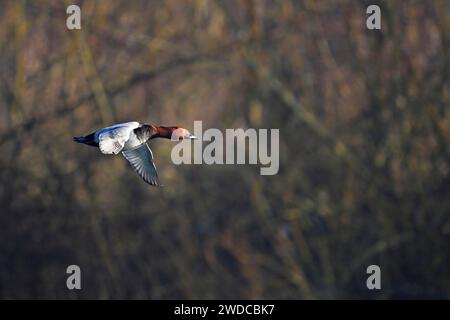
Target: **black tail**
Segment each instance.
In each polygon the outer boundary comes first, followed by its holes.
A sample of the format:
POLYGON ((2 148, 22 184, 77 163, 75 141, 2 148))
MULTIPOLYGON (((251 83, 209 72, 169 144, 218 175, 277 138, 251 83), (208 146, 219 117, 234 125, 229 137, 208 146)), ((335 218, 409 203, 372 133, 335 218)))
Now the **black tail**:
POLYGON ((85 137, 81 137, 81 136, 79 137, 73 137, 73 140, 76 142, 81 143, 85 143, 87 139, 85 137))
POLYGON ((80 143, 86 144, 87 145, 94 146, 98 147, 98 143, 95 140, 95 133, 93 133, 86 136, 83 136, 73 137, 73 141, 80 143))

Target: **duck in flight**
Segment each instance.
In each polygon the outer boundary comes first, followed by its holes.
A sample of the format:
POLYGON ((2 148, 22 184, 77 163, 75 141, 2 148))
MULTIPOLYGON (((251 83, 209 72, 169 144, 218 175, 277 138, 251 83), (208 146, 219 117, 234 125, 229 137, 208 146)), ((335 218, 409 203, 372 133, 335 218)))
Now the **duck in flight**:
POLYGON ((74 141, 91 146, 98 147, 103 154, 112 154, 116 155, 121 152, 141 178, 147 183, 154 186, 161 186, 153 159, 152 151, 148 145, 148 141, 155 138, 164 138, 173 140, 192 139, 197 139, 187 130, 176 126, 172 127, 156 126, 134 122, 127 122, 104 128, 85 136, 73 137, 74 141))

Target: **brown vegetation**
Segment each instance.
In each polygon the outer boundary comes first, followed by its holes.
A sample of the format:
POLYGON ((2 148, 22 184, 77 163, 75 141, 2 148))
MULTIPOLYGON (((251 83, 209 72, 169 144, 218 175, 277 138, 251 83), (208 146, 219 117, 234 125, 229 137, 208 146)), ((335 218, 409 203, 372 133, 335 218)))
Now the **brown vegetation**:
POLYGON ((179 1, 78 1, 82 9, 82 31, 67 31, 64 1, 0 1, 0 211, 0 298, 131 298, 136 299, 205 298, 450 298, 450 173, 449 1, 378 1, 382 11, 382 31, 369 31, 365 26, 367 1, 294 1, 211 1, 203 0, 179 1), (171 140, 151 142, 164 189, 151 188, 140 180, 122 157, 103 156, 97 150, 72 143, 72 137, 112 123, 132 120, 191 128, 194 120, 203 120, 204 128, 280 128, 280 173, 275 176, 260 176, 257 165, 175 166, 170 161, 171 140), (65 288, 67 265, 78 264, 82 271, 82 290, 76 293, 65 288), (366 266, 378 263, 382 271, 382 291, 366 290, 366 266))

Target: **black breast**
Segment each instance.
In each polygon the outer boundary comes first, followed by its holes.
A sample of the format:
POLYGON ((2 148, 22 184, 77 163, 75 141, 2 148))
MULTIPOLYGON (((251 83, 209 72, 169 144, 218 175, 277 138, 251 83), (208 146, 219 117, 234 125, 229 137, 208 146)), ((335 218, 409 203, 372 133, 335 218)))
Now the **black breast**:
POLYGON ((134 128, 134 132, 137 138, 142 141, 146 141, 150 138, 151 134, 151 130, 150 126, 146 125, 142 125, 142 126, 135 129, 134 128))

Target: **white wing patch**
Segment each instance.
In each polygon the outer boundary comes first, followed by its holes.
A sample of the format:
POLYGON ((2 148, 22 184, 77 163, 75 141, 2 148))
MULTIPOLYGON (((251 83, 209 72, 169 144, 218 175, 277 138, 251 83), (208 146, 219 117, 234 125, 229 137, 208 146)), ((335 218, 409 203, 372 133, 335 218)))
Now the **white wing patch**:
POLYGON ((106 128, 100 133, 98 137, 99 141, 99 148, 103 154, 119 154, 130 137, 130 133, 135 129, 135 125, 126 125, 122 126, 118 125, 110 128, 106 128))
POLYGON ((117 155, 123 148, 127 140, 128 139, 120 138, 112 138, 110 137, 106 134, 101 134, 99 137, 99 147, 102 153, 105 154, 113 154, 117 155))

